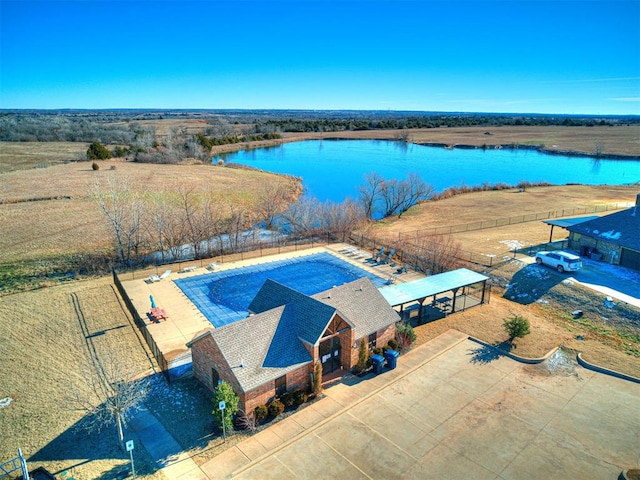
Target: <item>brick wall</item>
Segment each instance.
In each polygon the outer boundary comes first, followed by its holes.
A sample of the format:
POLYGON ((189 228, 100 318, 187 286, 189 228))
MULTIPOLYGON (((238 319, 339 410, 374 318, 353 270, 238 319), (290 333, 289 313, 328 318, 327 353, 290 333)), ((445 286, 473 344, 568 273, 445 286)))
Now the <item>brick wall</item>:
MULTIPOLYGON (((381 329, 376 332, 376 346, 381 348, 387 344, 389 340, 395 337, 396 328, 395 323, 385 328, 381 329)), ((362 337, 351 342, 350 352, 351 362, 351 367, 355 366, 358 361, 358 356, 359 348, 362 337), (356 348, 351 348, 355 342, 356 344, 356 348)), ((368 334, 364 338, 365 342, 368 343, 368 334)))
MULTIPOLYGON (((252 415, 255 408, 259 405, 268 405, 275 397, 275 379, 267 383, 247 392, 244 399, 242 409, 248 414, 252 415)), ((307 390, 310 386, 310 375, 313 369, 313 364, 310 363, 290 372, 286 376, 286 383, 287 391, 291 392, 302 389, 307 390)))

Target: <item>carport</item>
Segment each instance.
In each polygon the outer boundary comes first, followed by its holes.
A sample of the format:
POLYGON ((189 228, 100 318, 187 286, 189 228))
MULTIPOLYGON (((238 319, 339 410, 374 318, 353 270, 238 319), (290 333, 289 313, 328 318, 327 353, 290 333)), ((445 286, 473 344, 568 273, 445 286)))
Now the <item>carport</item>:
POLYGON ((543 223, 547 224, 551 226, 549 241, 549 243, 553 243, 552 242, 553 231, 555 226, 566 229, 569 227, 585 222, 598 218, 598 216, 584 216, 586 217, 564 218, 548 220, 543 220, 543 223))
POLYGON ((488 277, 465 268, 435 275, 411 282, 381 288, 380 292, 392 307, 400 307, 401 316, 407 304, 418 304, 418 320, 422 323, 426 299, 431 299, 427 303, 433 312, 440 312, 440 316, 444 316, 464 310, 468 308, 489 302, 490 289, 487 285, 488 277))

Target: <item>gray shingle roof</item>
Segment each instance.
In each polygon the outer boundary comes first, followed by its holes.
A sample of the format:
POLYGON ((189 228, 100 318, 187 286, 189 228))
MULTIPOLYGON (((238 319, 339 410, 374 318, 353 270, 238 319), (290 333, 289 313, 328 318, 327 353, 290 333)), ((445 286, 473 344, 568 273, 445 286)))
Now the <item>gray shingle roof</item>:
MULTIPOLYGON (((207 333, 212 336, 235 375, 242 389, 246 392, 297 369, 313 360, 301 341, 305 341, 313 345, 317 344, 336 313, 355 327, 357 339, 397 322, 400 318, 368 278, 363 278, 310 297, 272 280, 267 280, 249 306, 249 310, 256 313, 244 319, 213 330, 207 333)), ((197 338, 189 344, 197 343, 197 338)))
POLYGON ((312 357, 296 337, 287 334, 290 314, 286 310, 287 306, 281 306, 258 315, 252 316, 211 331, 210 333, 235 375, 240 385, 245 392, 271 381, 312 361, 312 357))
POLYGON ((288 324, 293 333, 300 338, 313 345, 317 343, 337 310, 333 307, 272 280, 267 279, 249 307, 249 311, 260 313, 281 305, 292 306, 289 311, 291 318, 288 324))
POLYGON ((368 278, 362 278, 312 296, 314 298, 334 307, 340 312, 341 316, 355 326, 355 338, 361 338, 400 320, 398 313, 391 308, 389 304, 379 291, 368 278))
POLYGON ((640 251, 640 208, 634 207, 622 211, 611 214, 592 220, 568 227, 568 231, 588 236, 613 244, 640 251))

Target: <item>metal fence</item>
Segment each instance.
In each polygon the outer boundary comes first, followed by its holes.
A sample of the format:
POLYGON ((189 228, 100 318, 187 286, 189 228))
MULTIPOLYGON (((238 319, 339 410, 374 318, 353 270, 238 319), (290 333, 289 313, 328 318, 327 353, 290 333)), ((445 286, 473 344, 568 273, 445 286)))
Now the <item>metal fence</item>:
POLYGON ((474 231, 542 220, 610 211, 629 207, 629 203, 617 204, 608 204, 585 207, 577 207, 569 209, 562 209, 544 212, 526 214, 505 218, 481 221, 455 225, 435 227, 424 229, 416 230, 412 232, 399 232, 398 237, 398 241, 413 241, 421 236, 438 235, 444 235, 474 231))

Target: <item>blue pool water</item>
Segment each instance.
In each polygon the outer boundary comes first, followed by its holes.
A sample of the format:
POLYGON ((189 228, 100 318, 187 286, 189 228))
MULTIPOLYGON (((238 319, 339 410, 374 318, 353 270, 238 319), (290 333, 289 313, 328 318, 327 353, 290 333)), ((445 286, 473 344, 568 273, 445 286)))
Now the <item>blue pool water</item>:
POLYGON ((319 253, 303 257, 279 261, 176 280, 176 284, 216 328, 239 320, 247 316, 249 305, 265 281, 270 279, 295 289, 307 295, 312 295, 366 276, 377 287, 383 286, 386 280, 327 253, 319 253))

